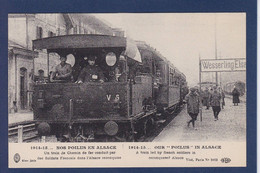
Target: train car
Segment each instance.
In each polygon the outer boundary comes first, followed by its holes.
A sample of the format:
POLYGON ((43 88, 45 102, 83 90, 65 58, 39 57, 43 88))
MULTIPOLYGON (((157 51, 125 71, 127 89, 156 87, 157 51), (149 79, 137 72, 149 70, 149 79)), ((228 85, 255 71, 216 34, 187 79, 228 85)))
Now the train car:
POLYGON ((166 110, 174 110, 178 108, 182 102, 182 98, 183 99, 187 93, 187 87, 186 76, 182 73, 171 63, 157 51, 148 45, 144 42, 137 42, 138 48, 141 54, 143 65, 141 73, 149 73, 153 78, 153 99, 155 103, 156 107, 159 112, 163 112, 166 110))
MULTIPOLYGON (((34 119, 37 125, 39 135, 55 134, 59 140, 74 141, 135 141, 137 136, 146 135, 155 128, 155 120, 157 112, 155 101, 159 104, 162 94, 166 95, 160 90, 156 92, 156 85, 162 73, 165 77, 162 79, 165 80, 164 85, 169 85, 169 78, 167 73, 170 68, 168 62, 152 52, 145 50, 138 49, 134 43, 123 37, 100 35, 65 35, 39 39, 33 41, 33 49, 46 49, 48 54, 55 53, 61 56, 73 55, 75 59, 75 64, 73 67, 73 76, 71 82, 67 82, 56 80, 50 80, 44 83, 36 83, 34 87, 33 100, 33 107, 34 119), (93 82, 75 83, 81 70, 86 63, 87 57, 93 55, 97 57, 96 62, 98 66, 102 69, 105 79, 105 83, 93 82), (161 72, 147 68, 148 63, 145 61, 149 59, 155 62, 153 65, 158 67, 161 72), (162 68, 160 62, 162 62, 164 68, 162 68)), ((168 107, 174 104, 177 104, 177 100, 180 100, 180 86, 179 91, 178 98, 170 99, 168 95, 165 100, 168 107)), ((48 75, 49 73, 49 64, 48 65, 48 75)), ((47 61, 49 62, 49 55, 47 61)), ((175 86, 177 91, 177 85, 175 86)))
POLYGON ((188 94, 189 90, 187 85, 186 76, 182 73, 181 72, 180 83, 180 91, 181 89, 180 94, 180 104, 183 104, 183 100, 184 100, 186 95, 188 94))

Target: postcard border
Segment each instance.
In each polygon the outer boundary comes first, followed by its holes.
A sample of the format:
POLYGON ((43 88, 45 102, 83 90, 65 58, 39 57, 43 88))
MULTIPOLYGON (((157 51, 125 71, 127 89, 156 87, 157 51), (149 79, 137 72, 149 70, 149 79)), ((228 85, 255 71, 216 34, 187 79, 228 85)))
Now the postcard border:
POLYGON ((0 172, 39 172, 39 173, 48 171, 49 172, 85 172, 86 170, 90 172, 105 172, 109 171, 114 172, 147 172, 151 173, 160 171, 161 172, 207 172, 256 172, 256 94, 257 96, 256 83, 257 72, 256 55, 257 46, 256 27, 257 13, 256 9, 257 5, 257 0, 221 0, 223 1, 215 0, 208 1, 202 0, 191 1, 189 0, 162 0, 159 2, 156 0, 115 0, 111 1, 93 0, 53 0, 49 1, 41 0, 36 1, 28 0, 1 0, 0 21, 1 22, 0 29, 1 34, 0 39, 1 44, 0 49, 0 58, 1 56, 0 71, 1 85, 0 98, 1 102, 0 107, 1 112, 0 141, 1 148, 0 153, 0 172), (60 12, 73 13, 77 12, 98 13, 102 12, 115 13, 121 12, 128 13, 143 13, 160 12, 164 13, 171 12, 207 12, 246 12, 247 16, 247 38, 246 42, 247 48, 247 68, 247 82, 247 106, 247 137, 247 168, 171 168, 109 168, 103 169, 99 168, 73 169, 66 169, 62 168, 58 169, 8 169, 8 117, 7 92, 8 94, 8 50, 8 26, 7 21, 8 13, 44 13, 46 12, 50 13, 54 12, 56 13, 60 12))

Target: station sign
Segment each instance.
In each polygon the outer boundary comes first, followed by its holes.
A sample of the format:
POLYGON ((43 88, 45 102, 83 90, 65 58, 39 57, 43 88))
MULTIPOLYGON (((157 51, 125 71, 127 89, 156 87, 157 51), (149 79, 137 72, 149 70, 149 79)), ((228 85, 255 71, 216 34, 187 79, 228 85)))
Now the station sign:
POLYGON ((246 71, 246 59, 244 58, 240 58, 236 59, 204 59, 200 60, 200 67, 201 72, 227 72, 242 71, 246 71))

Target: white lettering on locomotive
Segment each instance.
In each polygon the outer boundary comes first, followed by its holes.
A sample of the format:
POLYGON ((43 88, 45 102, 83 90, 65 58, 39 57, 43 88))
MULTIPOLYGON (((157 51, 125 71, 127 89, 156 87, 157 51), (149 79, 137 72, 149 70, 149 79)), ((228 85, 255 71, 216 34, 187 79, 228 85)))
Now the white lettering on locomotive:
POLYGON ((110 101, 111 97, 111 94, 107 95, 106 96, 108 101, 110 101))
POLYGON ((119 94, 116 94, 115 99, 115 100, 119 101, 120 99, 119 94))
MULTIPOLYGON (((119 101, 120 99, 120 95, 118 94, 116 94, 114 99, 115 101, 119 101)), ((111 94, 107 95, 106 96, 107 100, 110 101, 111 99, 111 94)))

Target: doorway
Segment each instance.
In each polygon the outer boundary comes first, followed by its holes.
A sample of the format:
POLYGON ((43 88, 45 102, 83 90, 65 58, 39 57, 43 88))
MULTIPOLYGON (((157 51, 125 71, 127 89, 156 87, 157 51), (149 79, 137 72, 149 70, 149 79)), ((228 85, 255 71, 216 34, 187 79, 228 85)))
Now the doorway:
POLYGON ((20 106, 22 110, 26 109, 27 107, 27 69, 23 67, 24 68, 20 68, 20 106))

